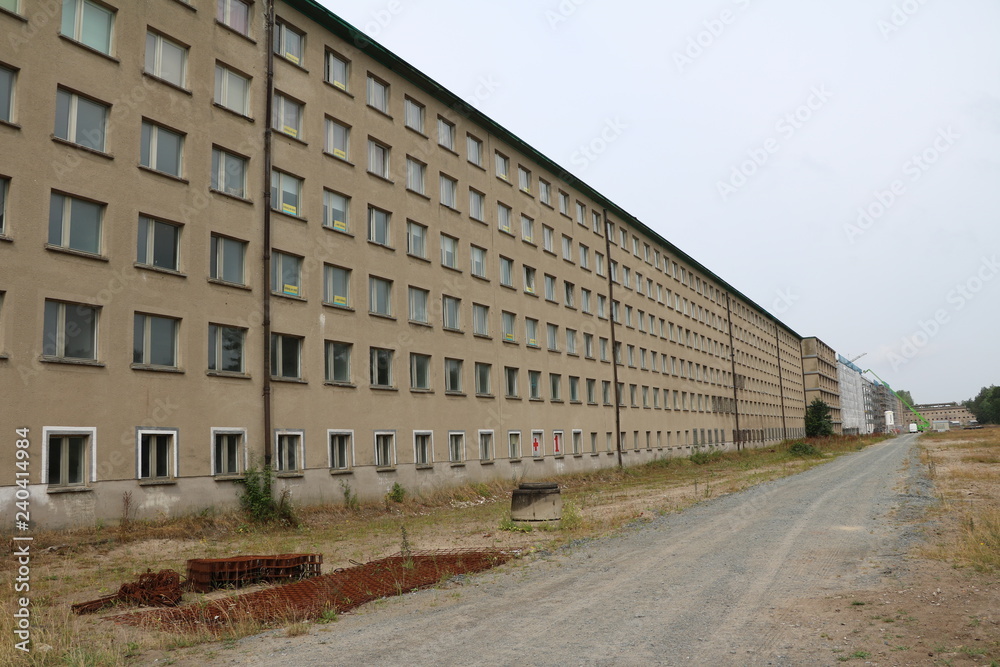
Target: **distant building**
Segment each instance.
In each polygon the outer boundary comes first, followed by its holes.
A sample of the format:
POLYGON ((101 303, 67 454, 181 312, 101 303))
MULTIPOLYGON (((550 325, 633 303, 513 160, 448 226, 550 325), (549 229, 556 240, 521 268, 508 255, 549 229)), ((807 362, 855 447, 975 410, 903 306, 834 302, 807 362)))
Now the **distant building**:
POLYGON ((848 435, 869 434, 873 432, 875 423, 873 389, 873 383, 863 376, 863 371, 857 366, 842 356, 838 355, 837 360, 838 380, 840 396, 842 423, 842 433, 848 435))
MULTIPOLYGON (((963 427, 975 420, 974 415, 962 404, 955 402, 947 403, 921 404, 914 405, 914 408, 930 422, 940 421, 957 422, 963 427)), ((917 417, 911 412, 907 410, 902 422, 905 427, 912 423, 919 423, 917 417)))
POLYGON ((833 349, 816 337, 811 337, 802 339, 802 364, 805 388, 805 402, 807 406, 818 398, 830 406, 833 425, 835 434, 842 434, 842 419, 836 354, 833 349))

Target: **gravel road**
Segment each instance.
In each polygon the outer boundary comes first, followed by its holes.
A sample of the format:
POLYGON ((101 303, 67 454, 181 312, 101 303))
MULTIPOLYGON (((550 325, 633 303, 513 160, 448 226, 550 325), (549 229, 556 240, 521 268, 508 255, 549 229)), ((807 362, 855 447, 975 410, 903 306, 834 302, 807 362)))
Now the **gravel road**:
POLYGON ((245 639, 218 657, 226 664, 349 665, 551 665, 556 664, 729 665, 808 665, 786 621, 773 611, 802 597, 830 595, 873 584, 903 563, 902 554, 914 537, 914 508, 928 501, 927 484, 916 458, 916 435, 906 434, 799 474, 694 506, 688 510, 634 526, 611 537, 579 543, 554 553, 531 557, 491 573, 468 578, 454 588, 416 592, 344 617, 324 631, 291 638, 273 633, 245 639))

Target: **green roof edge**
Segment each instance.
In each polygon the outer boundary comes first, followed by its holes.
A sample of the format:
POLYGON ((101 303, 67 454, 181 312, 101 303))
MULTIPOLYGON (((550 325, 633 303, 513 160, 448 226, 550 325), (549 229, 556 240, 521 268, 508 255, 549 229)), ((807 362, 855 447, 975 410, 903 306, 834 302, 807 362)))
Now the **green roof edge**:
POLYGON ((451 109, 477 123, 547 169, 559 179, 590 197, 623 221, 636 228, 722 285, 728 290, 756 308, 772 321, 800 339, 805 338, 722 278, 609 199, 504 127, 386 48, 315 0, 281 0, 286 4, 315 21, 380 63, 447 105, 451 109))

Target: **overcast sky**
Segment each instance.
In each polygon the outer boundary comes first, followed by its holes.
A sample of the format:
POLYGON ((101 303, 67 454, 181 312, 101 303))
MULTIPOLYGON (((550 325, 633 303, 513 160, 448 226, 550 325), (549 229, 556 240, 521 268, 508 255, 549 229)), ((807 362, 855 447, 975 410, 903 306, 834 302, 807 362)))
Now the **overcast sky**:
POLYGON ((994 0, 841 0, 833 4, 791 0, 490 0, 319 0, 336 13, 553 159, 729 282, 803 336, 816 335, 847 358, 867 353, 857 364, 872 369, 897 389, 909 389, 917 402, 959 401, 1000 380, 1000 4, 994 0))

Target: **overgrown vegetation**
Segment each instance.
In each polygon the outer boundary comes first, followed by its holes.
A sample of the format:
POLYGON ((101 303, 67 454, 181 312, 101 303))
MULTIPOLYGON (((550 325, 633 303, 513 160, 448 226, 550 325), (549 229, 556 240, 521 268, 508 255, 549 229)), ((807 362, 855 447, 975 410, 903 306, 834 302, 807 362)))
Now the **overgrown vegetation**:
POLYGON ((1000 386, 983 387, 975 398, 965 401, 964 404, 975 417, 980 424, 1000 424, 1000 386))
POLYGON ((813 400, 806 409, 805 420, 805 429, 807 437, 827 437, 834 434, 831 412, 830 406, 819 398, 813 400))
POLYGON ((712 451, 698 450, 690 455, 689 460, 696 465, 704 465, 720 459, 723 455, 723 452, 719 450, 712 451))
POLYGON ((300 525, 290 499, 290 494, 286 488, 275 501, 272 488, 274 476, 272 468, 266 464, 262 469, 252 466, 246 470, 242 481, 243 489, 239 497, 240 506, 245 515, 253 522, 259 524, 266 524, 275 522, 294 527, 300 525))
POLYGON ((360 510, 360 503, 357 495, 346 481, 341 481, 340 484, 344 499, 344 504, 349 510, 360 510))
POLYGON ((812 444, 800 441, 797 441, 790 445, 789 449, 789 453, 795 456, 805 457, 816 456, 820 456, 821 452, 812 444))
POLYGON ((395 503, 401 503, 405 500, 406 492, 405 488, 401 486, 398 482, 394 482, 392 488, 387 492, 386 497, 387 500, 395 503))

